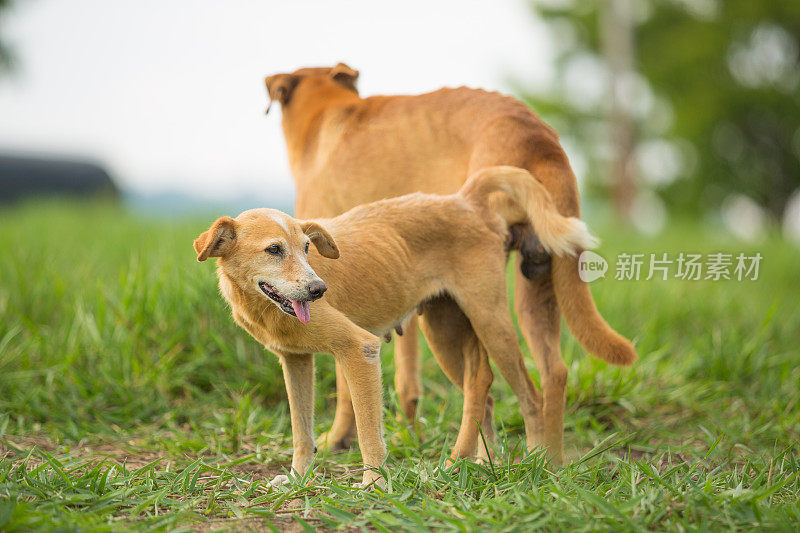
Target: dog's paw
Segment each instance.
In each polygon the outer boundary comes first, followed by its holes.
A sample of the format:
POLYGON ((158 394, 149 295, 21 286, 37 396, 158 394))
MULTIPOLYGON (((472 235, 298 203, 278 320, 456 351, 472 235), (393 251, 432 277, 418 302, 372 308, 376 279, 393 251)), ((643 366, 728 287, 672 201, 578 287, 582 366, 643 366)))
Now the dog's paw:
POLYGON ((288 476, 282 474, 274 477, 268 484, 272 487, 278 487, 289 484, 290 480, 288 476))
POLYGON ((381 476, 372 472, 367 472, 361 482, 355 484, 354 487, 358 489, 369 490, 374 490, 377 488, 385 491, 387 487, 386 480, 381 476))
POLYGON ((482 465, 487 465, 491 463, 496 460, 497 456, 493 449, 491 447, 487 449, 481 442, 478 448, 478 452, 476 457, 475 462, 482 465))

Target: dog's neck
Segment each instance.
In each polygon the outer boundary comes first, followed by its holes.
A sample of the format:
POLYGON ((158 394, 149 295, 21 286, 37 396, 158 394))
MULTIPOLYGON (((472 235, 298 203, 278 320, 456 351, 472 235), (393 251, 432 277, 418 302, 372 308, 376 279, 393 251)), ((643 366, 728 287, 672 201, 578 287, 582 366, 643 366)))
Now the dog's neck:
POLYGON ((290 103, 282 108, 282 124, 289 153, 290 161, 295 161, 303 156, 304 151, 313 149, 316 145, 316 140, 322 120, 322 114, 332 106, 340 106, 361 101, 360 95, 344 87, 333 80, 316 80, 300 81, 293 92, 290 103))

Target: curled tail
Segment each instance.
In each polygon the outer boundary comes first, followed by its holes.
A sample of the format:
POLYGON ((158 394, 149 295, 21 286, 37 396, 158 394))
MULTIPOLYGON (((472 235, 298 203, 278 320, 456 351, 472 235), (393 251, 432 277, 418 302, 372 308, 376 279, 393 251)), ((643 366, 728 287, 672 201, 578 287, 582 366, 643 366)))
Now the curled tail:
POLYGON ((526 169, 510 166, 495 166, 482 169, 472 174, 459 191, 460 195, 472 202, 489 208, 498 213, 510 225, 520 223, 531 223, 542 245, 546 251, 555 256, 574 256, 582 250, 597 247, 598 241, 589 232, 584 222, 574 217, 565 217, 558 212, 548 191, 526 169), (497 192, 505 193, 508 199, 494 198, 490 199, 490 195, 497 192))

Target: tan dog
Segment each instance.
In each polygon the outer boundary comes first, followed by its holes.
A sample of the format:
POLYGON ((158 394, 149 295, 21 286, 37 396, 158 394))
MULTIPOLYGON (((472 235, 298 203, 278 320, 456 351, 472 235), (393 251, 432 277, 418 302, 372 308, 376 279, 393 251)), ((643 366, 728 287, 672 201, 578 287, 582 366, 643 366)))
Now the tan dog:
MULTIPOLYGON (((379 338, 404 320, 420 303, 446 295, 457 302, 485 350, 473 350, 480 357, 464 359, 464 416, 453 456, 474 456, 493 377, 486 354, 493 359, 519 399, 529 448, 542 443, 537 391, 527 374, 508 310, 505 276, 505 248, 508 225, 534 220, 543 246, 554 255, 573 254, 595 243, 580 220, 559 215, 546 190, 523 169, 500 167, 481 170, 463 186, 459 194, 446 196, 415 194, 361 206, 330 220, 300 221, 273 209, 257 209, 244 212, 235 219, 223 216, 193 242, 200 261, 219 256, 217 271, 221 290, 237 323, 281 359, 290 404, 294 452, 291 468, 301 476, 310 465, 315 448, 313 434, 313 353, 332 353, 350 387, 365 469, 363 486, 381 479, 375 470, 384 460, 379 338), (308 253, 312 241, 318 253, 308 253)), ((287 482, 286 476, 278 476, 273 483, 287 482)))
MULTIPOLYGON (((415 192, 449 194, 458 190, 471 173, 491 165, 511 165, 527 169, 549 191, 560 214, 579 217, 579 203, 576 181, 556 133, 519 101, 501 94, 464 88, 440 90, 420 95, 359 97, 356 87, 358 72, 343 64, 330 68, 308 68, 265 78, 271 102, 278 101, 283 109, 282 123, 297 189, 296 215, 302 218, 335 216, 359 204, 415 192)), ((562 439, 567 368, 560 355, 560 317, 562 312, 572 333, 589 352, 613 364, 630 365, 637 357, 632 345, 608 326, 597 310, 588 287, 579 278, 576 257, 566 255, 550 259, 543 251, 532 227, 519 227, 515 304, 520 326, 541 372, 543 441, 555 462, 563 462, 562 439)), ((439 300, 435 321, 423 317, 421 325, 429 345, 455 352, 479 349, 479 344, 456 304, 439 300), (441 318, 445 310, 456 314, 447 320, 441 318)), ((404 328, 411 333, 397 339, 395 348, 397 392, 406 417, 413 421, 421 392, 416 333, 416 318, 412 316, 404 328)), ((337 408, 333 427, 319 442, 336 448, 347 446, 356 426, 346 381, 337 367, 337 408)), ((454 357, 439 361, 449 378, 458 386, 463 386, 464 362, 446 368, 447 361, 457 362, 463 359, 454 357)), ((403 268, 403 257, 396 257, 397 268, 403 268)))

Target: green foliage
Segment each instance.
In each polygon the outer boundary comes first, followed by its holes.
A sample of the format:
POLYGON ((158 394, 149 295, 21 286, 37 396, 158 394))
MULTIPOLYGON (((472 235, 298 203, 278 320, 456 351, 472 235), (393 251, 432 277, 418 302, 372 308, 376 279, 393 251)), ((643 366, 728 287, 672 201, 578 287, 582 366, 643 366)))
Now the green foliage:
MULTIPOLYGON (((462 460, 452 468, 443 467, 460 422, 462 397, 442 374, 428 349, 423 349, 422 441, 395 420, 391 344, 382 353, 387 396, 388 492, 364 492, 350 488, 359 479, 357 449, 332 457, 319 455, 313 472, 286 489, 272 490, 266 482, 289 466, 291 437, 281 373, 276 360, 234 325, 216 287, 213 262, 197 263, 191 243, 218 213, 193 220, 144 219, 108 206, 43 203, 0 211, 0 388, 0 530, 96 530, 220 528, 374 528, 380 530, 560 530, 725 529, 794 530, 800 517, 800 369, 796 363, 800 310, 796 304, 798 251, 773 238, 755 246, 722 240, 706 227, 676 222, 657 244, 622 228, 595 229, 606 240, 599 252, 609 260, 621 252, 760 252, 764 257, 759 281, 688 282, 680 280, 623 282, 609 278, 591 284, 599 307, 609 322, 636 342, 641 358, 631 369, 616 368, 585 355, 568 333, 563 333, 563 354, 570 371, 567 389, 566 448, 570 464, 562 470, 548 465, 539 452, 522 455, 523 427, 515 399, 500 377, 493 386, 499 440, 496 459, 485 466, 462 460)), ((317 356, 317 431, 326 429, 332 418, 333 365, 329 357, 317 356)))
MULTIPOLYGON (((635 69, 646 84, 633 92, 642 109, 634 112, 639 136, 642 141, 662 140, 672 143, 684 162, 678 179, 669 184, 655 183, 672 208, 696 212, 719 205, 728 194, 736 192, 750 196, 776 216, 781 216, 791 193, 800 186, 800 4, 796 2, 742 0, 695 2, 672 0, 631 0, 635 23, 635 69)), ((546 91, 526 94, 529 104, 551 122, 586 160, 587 171, 595 189, 602 188, 608 150, 605 101, 592 105, 571 97, 568 85, 583 82, 574 76, 568 78, 564 75, 576 59, 587 57, 602 64, 601 18, 610 1, 581 1, 557 6, 535 3, 536 9, 549 23, 560 45, 555 86, 546 91)))

